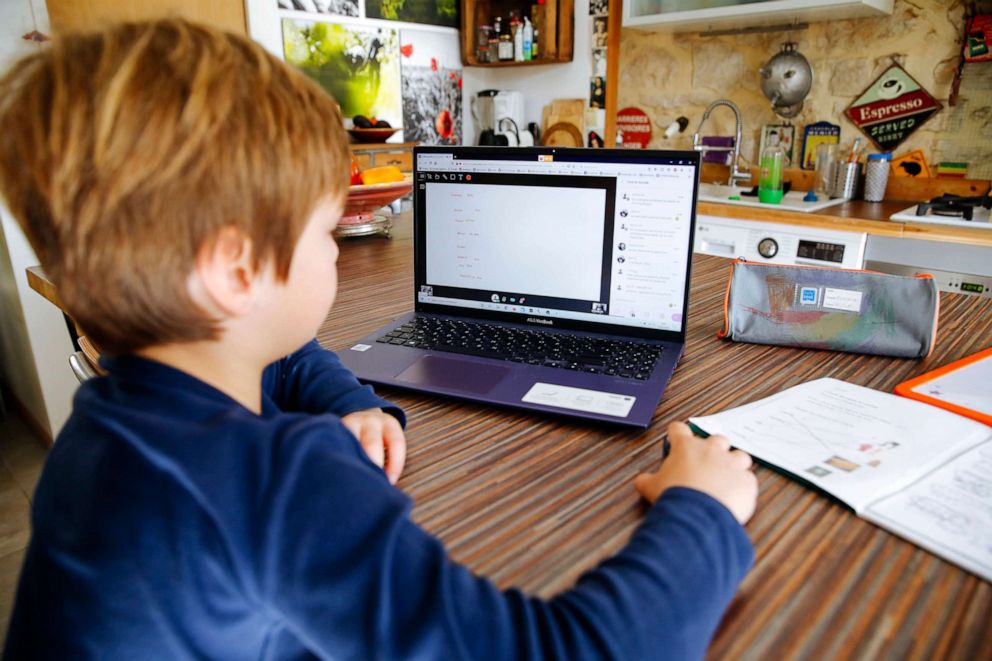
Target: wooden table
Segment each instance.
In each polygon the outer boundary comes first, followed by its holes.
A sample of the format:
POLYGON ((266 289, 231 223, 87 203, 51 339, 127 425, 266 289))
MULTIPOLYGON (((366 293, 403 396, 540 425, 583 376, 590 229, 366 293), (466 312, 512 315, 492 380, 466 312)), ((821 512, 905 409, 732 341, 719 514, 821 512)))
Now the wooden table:
MULTIPOLYGON (((729 261, 696 254, 693 263, 687 351, 648 430, 641 432, 382 388, 378 391, 407 410, 409 458, 399 486, 415 499, 414 520, 444 541, 453 558, 504 587, 515 586, 546 598, 572 585, 582 572, 620 549, 646 511, 631 483, 637 472, 655 468, 661 456, 660 437, 668 421, 712 413, 757 399, 810 379, 831 376, 886 391, 905 379, 992 345, 992 299, 942 294, 940 337, 933 355, 920 361, 732 343, 717 339, 729 261)), ((713 659, 846 658, 992 659, 992 585, 859 518, 841 504, 761 466, 758 511, 746 527, 756 547, 756 563, 727 612, 709 652, 713 659)), ((365 238, 341 241, 339 298, 318 336, 324 345, 337 351, 413 307, 411 218, 400 216, 393 239, 365 238)))

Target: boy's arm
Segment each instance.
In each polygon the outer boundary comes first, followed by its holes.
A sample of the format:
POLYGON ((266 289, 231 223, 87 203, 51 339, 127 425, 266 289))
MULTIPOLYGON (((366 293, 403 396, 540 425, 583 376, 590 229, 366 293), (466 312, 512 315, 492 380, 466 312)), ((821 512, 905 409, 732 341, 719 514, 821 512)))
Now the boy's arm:
POLYGON ((371 386, 361 384, 341 362, 336 354, 321 347, 316 340, 312 340, 300 349, 268 366, 263 373, 262 388, 281 410, 315 413, 332 413, 341 417, 360 411, 379 408, 393 416, 404 426, 406 421, 402 410, 376 395, 371 386))
MULTIPOLYGON (((664 491, 624 549, 582 577, 575 587, 548 601, 525 596, 517 590, 502 591, 449 560, 442 544, 411 522, 409 500, 369 469, 365 461, 331 453, 326 443, 303 461, 287 460, 294 472, 280 480, 290 492, 265 500, 279 506, 260 519, 272 544, 263 554, 261 594, 315 652, 367 658, 563 658, 701 658, 724 611, 753 560, 752 545, 734 515, 717 500, 697 490, 677 486, 664 491)), ((304 450, 303 443, 293 442, 296 451, 304 450)))

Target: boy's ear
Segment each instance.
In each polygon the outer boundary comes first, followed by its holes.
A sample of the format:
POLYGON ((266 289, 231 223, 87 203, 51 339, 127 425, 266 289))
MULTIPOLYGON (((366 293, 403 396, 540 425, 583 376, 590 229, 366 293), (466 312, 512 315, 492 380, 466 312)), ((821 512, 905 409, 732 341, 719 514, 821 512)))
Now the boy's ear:
POLYGON ((252 267, 252 244, 250 238, 233 226, 227 226, 220 230, 213 241, 202 245, 196 257, 191 285, 193 298, 209 311, 218 313, 223 317, 237 317, 246 314, 252 307, 258 287, 257 274, 252 267))

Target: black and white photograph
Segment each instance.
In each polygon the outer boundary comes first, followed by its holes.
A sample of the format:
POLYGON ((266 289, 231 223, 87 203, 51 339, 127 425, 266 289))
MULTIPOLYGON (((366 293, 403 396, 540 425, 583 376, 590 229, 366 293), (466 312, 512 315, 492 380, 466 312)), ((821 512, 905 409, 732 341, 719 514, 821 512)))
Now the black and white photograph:
POLYGON ((298 11, 310 13, 327 14, 333 14, 354 17, 359 17, 359 7, 358 0, 277 0, 278 6, 281 9, 298 11))
POLYGON ((607 49, 592 49, 592 59, 593 65, 592 76, 607 76, 607 49))
POLYGON ((596 16, 593 18, 592 31, 592 49, 605 49, 608 44, 608 17, 604 16, 596 16))
POLYGON ((590 0, 589 5, 589 15, 593 16, 600 15, 604 15, 608 13, 609 4, 608 0, 590 0))

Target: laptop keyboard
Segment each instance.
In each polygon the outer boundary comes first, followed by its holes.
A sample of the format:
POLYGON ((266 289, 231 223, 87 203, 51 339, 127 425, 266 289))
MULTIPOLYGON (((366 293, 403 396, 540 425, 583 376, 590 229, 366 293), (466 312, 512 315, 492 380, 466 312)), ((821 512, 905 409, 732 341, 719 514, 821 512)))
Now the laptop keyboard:
POLYGON ((449 319, 429 317, 415 317, 411 321, 379 338, 377 342, 459 354, 498 359, 535 365, 647 380, 663 348, 656 345, 633 341, 613 340, 556 332, 508 327, 449 319))

